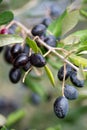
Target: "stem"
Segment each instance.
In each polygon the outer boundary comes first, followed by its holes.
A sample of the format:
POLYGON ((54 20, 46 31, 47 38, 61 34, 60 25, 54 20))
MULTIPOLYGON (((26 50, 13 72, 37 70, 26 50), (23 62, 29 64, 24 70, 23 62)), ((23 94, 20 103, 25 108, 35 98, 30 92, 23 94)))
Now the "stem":
POLYGON ((25 79, 28 74, 32 69, 32 67, 26 72, 25 73, 22 80, 23 84, 25 81, 25 79))
POLYGON ((50 52, 51 54, 51 50, 48 51, 42 56, 45 57, 48 55, 49 55, 50 52))
POLYGON ((64 97, 64 90, 65 82, 66 70, 66 63, 64 63, 64 74, 62 86, 62 94, 64 97))

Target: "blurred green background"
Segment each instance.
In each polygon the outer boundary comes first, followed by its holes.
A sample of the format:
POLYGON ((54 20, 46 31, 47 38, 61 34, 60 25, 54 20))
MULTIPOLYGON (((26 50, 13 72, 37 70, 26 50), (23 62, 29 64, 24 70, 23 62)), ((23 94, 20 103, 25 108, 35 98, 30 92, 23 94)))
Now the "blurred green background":
MULTIPOLYGON (((25 86, 21 83, 19 83, 15 85, 10 82, 8 76, 10 69, 12 66, 7 64, 4 60, 3 52, 0 56, 0 100, 4 100, 8 103, 9 102, 13 103, 17 106, 17 110, 22 108, 25 110, 26 114, 24 118, 23 119, 12 126, 10 127, 19 130, 48 130, 47 127, 52 127, 57 128, 54 130, 83 130, 87 130, 87 90, 86 85, 85 83, 85 87, 79 90, 79 97, 77 100, 69 102, 70 106, 69 112, 67 117, 66 118, 62 120, 57 118, 54 113, 53 110, 53 105, 54 101, 60 94, 61 83, 57 80, 56 73, 61 64, 58 64, 58 58, 57 62, 58 66, 55 68, 49 67, 51 68, 55 78, 56 82, 56 88, 53 88, 45 74, 40 78, 36 77, 36 76, 32 71, 33 79, 31 76, 31 83, 34 82, 39 88, 40 86, 44 89, 41 90, 47 95, 50 95, 51 99, 47 100, 39 96, 40 103, 36 104, 36 105, 32 103, 31 98, 32 93, 34 93, 29 89, 30 88, 25 86)), ((7 10, 12 10, 15 16, 15 19, 23 23, 26 27, 30 28, 34 25, 40 23, 43 18, 47 15, 48 8, 52 5, 56 5, 60 8, 61 12, 62 13, 67 6, 71 4, 74 0, 3 0, 2 4, 0 6, 0 11, 7 10)), ((3 110, 5 112, 2 112, 2 108, 0 108, 0 112, 4 114, 6 116, 13 111, 15 110, 11 109, 12 106, 5 106, 8 107, 3 110)), ((77 27, 78 29, 83 28, 87 28, 87 21, 80 21, 77 27)))

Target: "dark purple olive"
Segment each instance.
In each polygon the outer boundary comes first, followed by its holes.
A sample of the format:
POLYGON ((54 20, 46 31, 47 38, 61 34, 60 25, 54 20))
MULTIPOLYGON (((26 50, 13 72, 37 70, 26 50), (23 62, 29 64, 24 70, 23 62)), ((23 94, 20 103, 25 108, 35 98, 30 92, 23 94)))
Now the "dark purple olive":
POLYGON ((4 53, 4 58, 7 63, 12 64, 14 59, 13 58, 13 57, 11 53, 11 47, 7 46, 4 53))
POLYGON ((0 52, 2 52, 3 48, 4 47, 0 47, 0 52))
MULTIPOLYGON (((62 66, 58 71, 58 72, 57 76, 60 81, 63 81, 64 75, 64 66, 62 66)), ((72 67, 71 66, 67 64, 66 66, 66 70, 65 79, 66 81, 68 77, 69 77, 72 70, 72 67)))
POLYGON ((62 118, 66 117, 67 113, 68 113, 69 107, 68 101, 65 97, 61 96, 57 98, 54 103, 54 111, 56 115, 58 118, 62 118))
POLYGON ((44 18, 42 22, 42 24, 46 26, 47 28, 51 23, 51 18, 47 17, 48 18, 44 18))
POLYGON ((30 62, 33 66, 37 67, 41 67, 45 66, 46 62, 44 57, 40 54, 39 53, 35 53, 31 55, 30 58, 30 62))
POLYGON ((15 58, 14 62, 14 66, 17 67, 22 67, 27 64, 27 63, 29 59, 28 60, 28 55, 24 54, 26 53, 22 53, 20 54, 15 58))
POLYGON ((28 45, 25 45, 23 51, 24 54, 25 52, 28 56, 29 54, 30 49, 28 45))
POLYGON ((47 36, 46 36, 44 40, 45 43, 46 41, 47 45, 54 47, 56 47, 56 42, 57 44, 55 36, 51 35, 47 36))
POLYGON ((10 71, 9 76, 10 80, 12 83, 16 83, 20 80, 21 76, 21 70, 17 68, 12 68, 10 71))
POLYGON ((27 64, 24 65, 23 68, 24 71, 28 71, 31 66, 30 61, 28 61, 27 64))
POLYGON ((45 25, 41 24, 37 24, 39 25, 34 26, 31 32, 34 36, 40 36, 44 34, 46 30, 46 29, 45 25))
POLYGON ((21 45, 17 43, 18 44, 13 45, 11 49, 11 53, 14 58, 18 56, 17 55, 21 53, 22 51, 22 46, 21 45))
POLYGON ((77 87, 84 87, 84 80, 82 80, 78 79, 77 74, 77 72, 73 70, 70 74, 70 79, 73 84, 77 87))

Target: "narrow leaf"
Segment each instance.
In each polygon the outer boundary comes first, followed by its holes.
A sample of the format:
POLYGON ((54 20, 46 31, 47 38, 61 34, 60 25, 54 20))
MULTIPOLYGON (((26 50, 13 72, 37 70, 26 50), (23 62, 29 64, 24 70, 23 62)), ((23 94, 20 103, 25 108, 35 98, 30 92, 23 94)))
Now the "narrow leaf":
POLYGON ((36 42, 28 37, 26 39, 27 44, 30 46, 30 49, 31 47, 33 51, 37 53, 39 52, 42 53, 39 47, 37 46, 36 42))
POLYGON ((79 10, 74 10, 76 11, 68 12, 64 18, 63 17, 62 24, 62 35, 66 34, 68 32, 75 27, 78 22, 79 18, 79 10))
POLYGON ((1 127, 1 130, 7 130, 7 129, 4 125, 2 129, 1 127))
POLYGON ((55 20, 49 25, 47 30, 50 32, 56 37, 60 36, 62 32, 62 20, 67 13, 67 11, 64 12, 64 13, 55 20))
POLYGON ((87 30, 81 30, 79 31, 78 31, 69 35, 69 36, 62 40, 63 43, 67 45, 74 44, 72 43, 76 44, 80 42, 83 42, 85 45, 87 42, 85 44, 84 41, 87 40, 87 30))
POLYGON ((81 55, 87 55, 87 51, 82 51, 78 54, 81 55))
POLYGON ((14 43, 12 44, 17 43, 21 43, 25 40, 23 38, 17 35, 0 35, 0 46, 3 46, 8 45, 14 43))
POLYGON ((12 12, 10 11, 5 11, 2 13, 0 13, 0 25, 6 24, 10 22, 12 19, 13 21, 13 17, 14 17, 12 12))
POLYGON ((83 46, 78 47, 77 52, 77 54, 84 51, 87 51, 87 45, 83 46))
POLYGON ((49 79, 53 86, 55 86, 55 82, 54 77, 51 71, 47 65, 44 66, 46 67, 44 67, 47 75, 49 79))
POLYGON ((81 67, 86 68, 87 66, 87 59, 83 58, 84 57, 73 55, 71 55, 70 54, 69 59, 74 65, 79 66, 83 66, 81 67))
POLYGON ((18 110, 12 113, 7 117, 7 121, 6 126, 8 126, 8 127, 14 124, 18 121, 22 119, 25 115, 25 111, 21 109, 19 110, 18 110))
POLYGON ((86 18, 87 18, 87 11, 86 11, 82 9, 80 10, 80 14, 86 18))
POLYGON ((80 80, 84 80, 85 78, 83 68, 84 67, 80 66, 78 71, 77 72, 77 78, 80 80))
POLYGON ((38 82, 32 79, 33 78, 29 75, 27 75, 24 83, 26 86, 34 92, 36 93, 42 97, 46 96, 45 95, 44 87, 42 87, 42 85, 38 82), (37 82, 37 83, 36 84, 36 82, 37 82))

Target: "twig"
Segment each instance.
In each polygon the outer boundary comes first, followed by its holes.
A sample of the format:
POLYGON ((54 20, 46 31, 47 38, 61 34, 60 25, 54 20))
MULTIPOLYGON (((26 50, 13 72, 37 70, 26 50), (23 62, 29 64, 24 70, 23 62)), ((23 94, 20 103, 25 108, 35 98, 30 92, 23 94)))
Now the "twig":
POLYGON ((22 81, 24 84, 25 80, 25 79, 28 74, 32 69, 32 66, 24 75, 22 81))
POLYGON ((64 97, 64 90, 65 82, 66 70, 66 63, 64 63, 64 75, 63 76, 65 77, 63 77, 62 90, 62 94, 64 97))
MULTIPOLYGON (((57 52, 56 53, 56 49, 48 45, 38 37, 37 36, 36 41, 37 41, 42 44, 42 45, 48 49, 48 51, 52 52, 53 53, 58 56, 62 61, 63 59, 63 61, 71 66, 73 66, 71 67, 78 71, 79 68, 74 65, 69 61, 66 59, 61 55, 57 52)), ((13 24, 15 24, 24 30, 26 34, 27 34, 31 37, 33 37, 31 33, 31 30, 30 30, 22 24, 20 22, 16 21, 12 21, 7 27, 8 28, 13 24)), ((61 49, 59 48, 59 50, 63 50, 61 49)), ((87 71, 87 70, 83 70, 86 71, 87 71)), ((57 50, 58 50, 58 49, 57 48, 57 50)))

